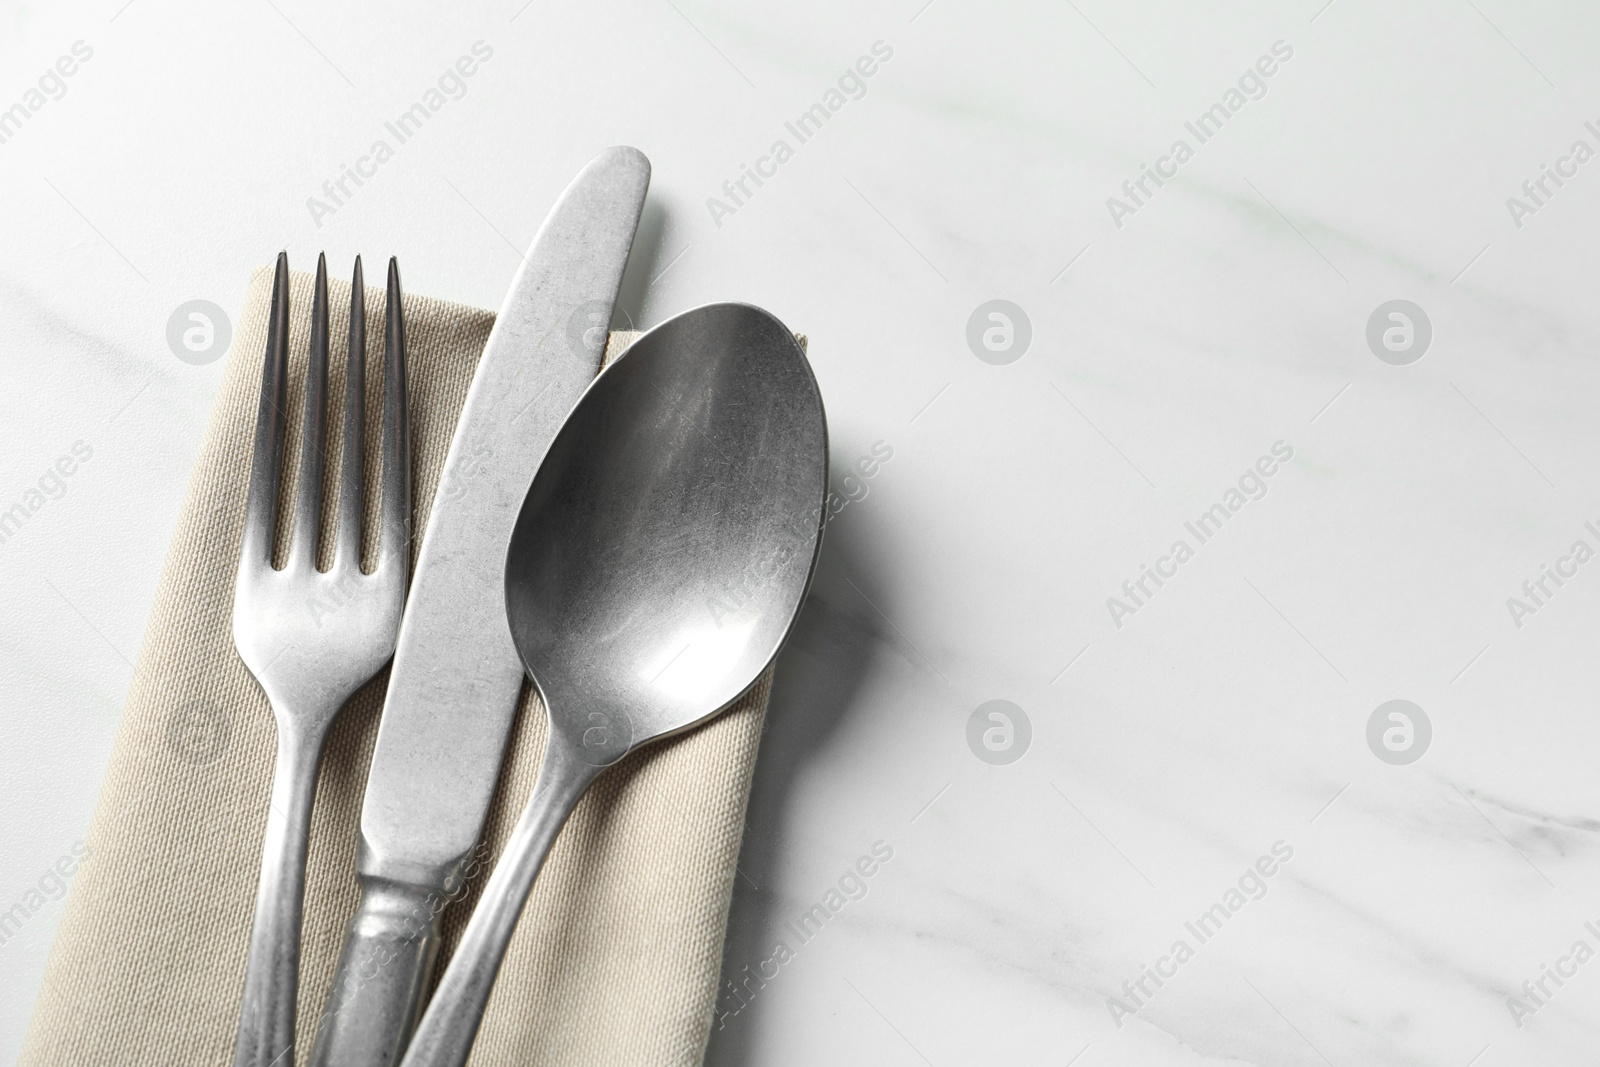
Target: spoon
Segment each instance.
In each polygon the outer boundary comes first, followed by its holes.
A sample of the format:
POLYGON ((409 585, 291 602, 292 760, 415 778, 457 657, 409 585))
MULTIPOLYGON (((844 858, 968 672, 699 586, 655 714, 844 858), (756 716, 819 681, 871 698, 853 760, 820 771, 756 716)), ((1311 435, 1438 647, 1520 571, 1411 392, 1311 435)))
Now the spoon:
POLYGON ((506 567, 507 616, 514 642, 547 711, 548 735, 537 783, 406 1053, 401 1067, 462 1067, 467 1060, 508 943, 547 853, 581 794, 606 767, 653 740, 691 729, 726 709, 755 683, 785 641, 806 594, 821 541, 827 474, 827 437, 823 405, 810 366, 792 334, 771 314, 746 304, 722 303, 687 311, 643 335, 587 389, 554 439, 530 487, 511 538, 506 567))

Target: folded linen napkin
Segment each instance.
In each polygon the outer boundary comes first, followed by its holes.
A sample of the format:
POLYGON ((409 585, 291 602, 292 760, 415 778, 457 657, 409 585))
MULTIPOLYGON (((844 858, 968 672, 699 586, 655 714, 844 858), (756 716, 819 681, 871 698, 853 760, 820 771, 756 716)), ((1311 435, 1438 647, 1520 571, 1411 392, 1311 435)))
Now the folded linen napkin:
MULTIPOLYGON (((124 1067, 129 1063, 231 1064, 275 748, 275 727, 266 699, 234 651, 231 614, 272 281, 270 268, 254 273, 211 421, 177 525, 80 868, 69 897, 21 1060, 22 1067, 124 1067)), ((576 809, 545 866, 510 947, 470 1062, 475 1067, 521 1064, 698 1064, 706 1046, 750 781, 767 701, 770 673, 734 709, 695 731, 642 750, 602 776, 576 809)), ((308 860, 296 1056, 307 1061, 358 891, 354 868, 361 799, 387 679, 387 670, 350 700, 331 733, 319 779, 308 860)), ((490 312, 423 297, 406 296, 416 532, 424 530, 450 437, 494 318, 490 312)), ((468 894, 445 911, 440 974, 533 784, 545 734, 544 712, 527 686, 468 894)), ((288 472, 294 472, 313 278, 293 274, 288 472)), ((341 411, 350 286, 333 281, 329 412, 341 411)), ((382 386, 368 388, 366 493, 376 500, 382 386)), ((383 323, 384 290, 367 289, 367 322, 383 323)), ((382 331, 369 329, 369 368, 381 367, 382 331)), ((325 511, 331 526, 339 472, 328 470, 325 511)), ((342 419, 329 418, 329 454, 337 457, 342 419)), ((638 335, 612 333, 608 359, 638 335)), ((376 537, 375 513, 364 537, 369 566, 376 537)))

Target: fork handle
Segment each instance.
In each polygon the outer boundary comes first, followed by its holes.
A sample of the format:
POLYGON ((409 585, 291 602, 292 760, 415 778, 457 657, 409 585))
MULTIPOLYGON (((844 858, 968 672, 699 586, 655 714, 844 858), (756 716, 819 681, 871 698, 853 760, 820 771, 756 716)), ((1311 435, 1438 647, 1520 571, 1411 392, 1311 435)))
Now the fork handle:
POLYGON ((319 1021, 310 1067, 395 1067, 420 1013, 422 997, 440 942, 440 914, 450 898, 437 890, 364 875, 361 903, 351 923, 324 1014, 319 1021))
POLYGON ((280 716, 276 758, 253 924, 248 953, 242 1005, 233 1067, 287 1067, 292 1064, 307 845, 318 765, 326 730, 286 729, 280 716))

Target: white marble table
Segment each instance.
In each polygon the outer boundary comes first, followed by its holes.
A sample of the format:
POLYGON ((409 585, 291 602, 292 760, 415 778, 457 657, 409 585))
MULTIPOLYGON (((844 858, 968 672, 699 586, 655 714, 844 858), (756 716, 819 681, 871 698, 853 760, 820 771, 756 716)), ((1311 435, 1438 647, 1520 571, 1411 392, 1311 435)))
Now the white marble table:
POLYGON ((623 303, 640 325, 709 299, 748 299, 805 332, 829 408, 841 497, 812 602, 782 663, 732 918, 725 997, 711 1064, 1424 1064, 1448 1067, 1592 1063, 1600 1020, 1600 941, 1600 566, 1573 545, 1600 550, 1597 277, 1600 11, 1577 3, 1137 5, 831 2, 782 12, 703 2, 351 5, 96 0, 95 4, 4 5, 0 110, 0 530, 0 715, 0 1061, 17 1055, 76 846, 84 834, 175 515, 206 422, 221 363, 181 361, 167 341, 168 318, 193 299, 236 313, 249 271, 286 246, 294 263, 400 256, 408 289, 494 307, 552 197, 599 147, 628 142, 648 152, 656 177, 623 303), (402 142, 386 127, 418 102, 438 105, 402 142), (991 299, 1020 307, 1005 320, 968 320, 991 299), (1412 701, 1409 719, 1368 722, 1390 700, 1412 701), (477 46, 471 77, 439 81, 477 46))

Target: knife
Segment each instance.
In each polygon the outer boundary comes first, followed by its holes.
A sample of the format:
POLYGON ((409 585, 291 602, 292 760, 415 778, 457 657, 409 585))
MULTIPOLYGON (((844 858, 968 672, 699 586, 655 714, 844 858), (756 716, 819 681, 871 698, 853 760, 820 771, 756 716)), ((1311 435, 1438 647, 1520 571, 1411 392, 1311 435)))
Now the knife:
POLYGON ((614 146, 592 159, 565 190, 534 238, 489 335, 451 443, 417 560, 397 644, 362 808, 357 871, 363 889, 313 1047, 311 1067, 391 1067, 399 1061, 420 1013, 422 995, 438 948, 441 912, 463 888, 503 761, 524 675, 506 620, 503 587, 504 556, 525 492, 562 420, 600 368, 610 317, 645 198, 651 165, 638 149, 614 146))

